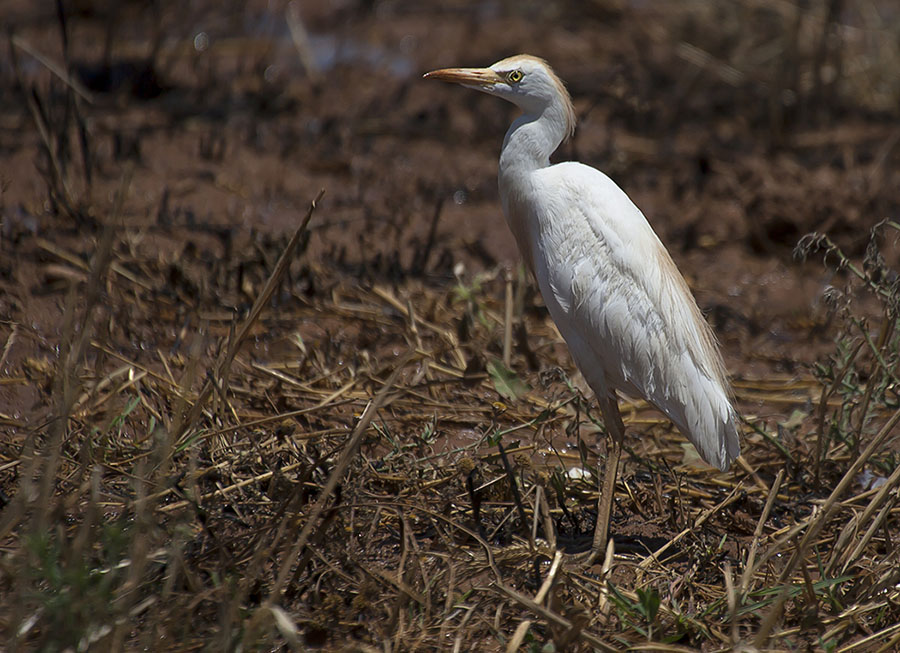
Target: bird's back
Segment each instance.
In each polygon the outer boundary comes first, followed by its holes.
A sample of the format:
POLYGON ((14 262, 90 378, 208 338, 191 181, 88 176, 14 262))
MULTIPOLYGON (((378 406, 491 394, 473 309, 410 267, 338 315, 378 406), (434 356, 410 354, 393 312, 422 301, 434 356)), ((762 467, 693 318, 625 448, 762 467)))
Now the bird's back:
POLYGON ((649 224, 625 193, 603 173, 579 163, 563 163, 532 171, 512 184, 500 182, 505 211, 523 254, 535 274, 546 305, 592 389, 601 396, 612 388, 645 398, 666 414, 698 449, 704 459, 723 470, 740 452, 735 412, 732 406, 722 361, 712 333, 680 273, 649 224))

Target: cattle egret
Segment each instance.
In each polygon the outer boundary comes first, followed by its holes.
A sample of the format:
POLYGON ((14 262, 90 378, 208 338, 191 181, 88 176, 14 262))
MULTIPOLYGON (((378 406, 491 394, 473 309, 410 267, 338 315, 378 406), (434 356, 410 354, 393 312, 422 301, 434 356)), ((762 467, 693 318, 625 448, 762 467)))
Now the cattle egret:
POLYGON ((575 112, 567 89, 544 60, 521 54, 480 69, 456 68, 431 71, 423 77, 457 83, 508 100, 523 110, 505 135, 499 162, 499 188, 503 209, 521 254, 536 279, 545 304, 584 377, 596 395, 609 434, 607 467, 599 488, 598 514, 589 564, 605 549, 624 429, 618 407, 616 391, 647 400, 675 423, 708 462, 724 471, 740 452, 737 415, 732 405, 724 365, 713 334, 674 262, 640 210, 608 176, 593 168, 573 161, 550 165, 549 157, 575 129, 575 112))

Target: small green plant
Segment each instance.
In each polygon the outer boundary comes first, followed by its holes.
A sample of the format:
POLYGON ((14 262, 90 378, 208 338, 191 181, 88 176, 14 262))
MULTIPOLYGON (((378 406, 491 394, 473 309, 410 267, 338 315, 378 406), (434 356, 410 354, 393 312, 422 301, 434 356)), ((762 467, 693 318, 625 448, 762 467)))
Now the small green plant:
POLYGON ((470 321, 479 323, 483 327, 488 327, 489 323, 488 318, 483 309, 483 284, 489 278, 488 275, 480 274, 475 276, 471 282, 467 285, 463 280, 461 275, 457 275, 457 284, 452 290, 452 303, 465 302, 466 306, 466 316, 470 321))
POLYGON ((636 601, 630 599, 610 582, 610 598, 617 609, 619 617, 623 624, 637 632, 649 640, 653 640, 654 628, 657 624, 657 617, 661 601, 659 594, 654 588, 644 589, 638 588, 636 591, 637 597, 636 601))
MULTIPOLYGON (((802 238, 795 250, 795 257, 803 260, 815 253, 822 253, 825 265, 846 280, 842 288, 835 285, 827 288, 823 296, 832 318, 838 317, 841 327, 836 338, 835 352, 812 367, 812 371, 823 387, 817 413, 819 437, 815 454, 814 475, 819 480, 826 460, 835 458, 835 450, 844 450, 852 460, 859 454, 861 443, 880 426, 880 417, 900 406, 900 380, 896 371, 900 358, 900 330, 896 327, 900 314, 900 273, 888 266, 882 250, 886 238, 900 236, 900 224, 886 219, 871 229, 868 244, 861 264, 855 262, 827 236, 815 232, 802 238), (877 299, 880 308, 880 319, 873 325, 859 305, 861 294, 877 299), (829 409, 828 399, 837 396, 840 400, 833 409, 829 409)), ((873 457, 871 463, 876 469, 893 470, 894 456, 885 448, 885 455, 873 457)))
POLYGON ((75 648, 82 649, 93 640, 103 635, 108 626, 114 622, 116 593, 127 573, 126 557, 130 540, 129 528, 120 522, 107 523, 99 529, 98 539, 91 551, 86 547, 80 556, 72 550, 73 543, 50 533, 44 533, 27 536, 25 542, 28 555, 27 577, 30 582, 30 590, 25 593, 27 605, 32 606, 36 617, 35 626, 40 635, 41 648, 48 651, 75 648))
POLYGON ((636 591, 638 598, 636 606, 638 610, 643 616, 647 624, 648 636, 651 640, 653 636, 653 631, 661 601, 658 593, 654 588, 646 589, 638 588, 636 591))
POLYGON ((502 362, 493 359, 488 361, 487 365, 487 369, 496 390, 505 400, 513 401, 528 391, 531 388, 511 370, 504 366, 502 362))

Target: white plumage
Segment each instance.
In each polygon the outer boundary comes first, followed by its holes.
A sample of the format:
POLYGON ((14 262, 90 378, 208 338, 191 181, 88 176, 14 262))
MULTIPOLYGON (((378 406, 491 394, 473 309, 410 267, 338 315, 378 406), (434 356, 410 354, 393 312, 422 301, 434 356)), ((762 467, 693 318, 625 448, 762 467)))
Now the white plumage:
POLYGON ((510 222, 526 222, 526 229, 516 228, 520 249, 528 257, 545 303, 591 388, 601 397, 612 388, 649 401, 667 415, 696 446, 705 460, 724 470, 739 452, 737 431, 722 364, 708 328, 674 263, 640 211, 608 177, 593 168, 576 163, 564 163, 526 173, 527 184, 510 183, 508 169, 501 176, 501 193, 510 222))
MULTIPOLYGON (((615 439, 620 421, 615 401, 615 390, 646 399, 668 416, 697 448, 704 460, 724 470, 740 452, 736 412, 732 407, 724 367, 713 336, 682 276, 642 213, 611 179, 596 169, 571 161, 550 166, 549 156, 574 129, 575 114, 568 92, 544 60, 521 54, 496 63, 485 69, 443 69, 425 76, 455 82, 507 99, 524 110, 505 135, 499 166, 499 186, 504 212, 523 256, 534 275, 548 309, 586 380, 600 399, 605 421, 615 439)), ((606 537, 600 516, 594 554, 606 537)), ((606 470, 614 478, 618 451, 606 470)))

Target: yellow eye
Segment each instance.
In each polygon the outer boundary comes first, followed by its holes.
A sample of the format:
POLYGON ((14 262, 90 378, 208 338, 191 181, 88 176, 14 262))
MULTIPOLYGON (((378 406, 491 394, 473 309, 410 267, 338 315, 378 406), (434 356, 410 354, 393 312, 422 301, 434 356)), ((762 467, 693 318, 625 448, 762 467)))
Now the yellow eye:
POLYGON ((524 75, 520 70, 513 70, 508 73, 506 77, 508 82, 514 84, 519 83, 523 79, 524 75))

